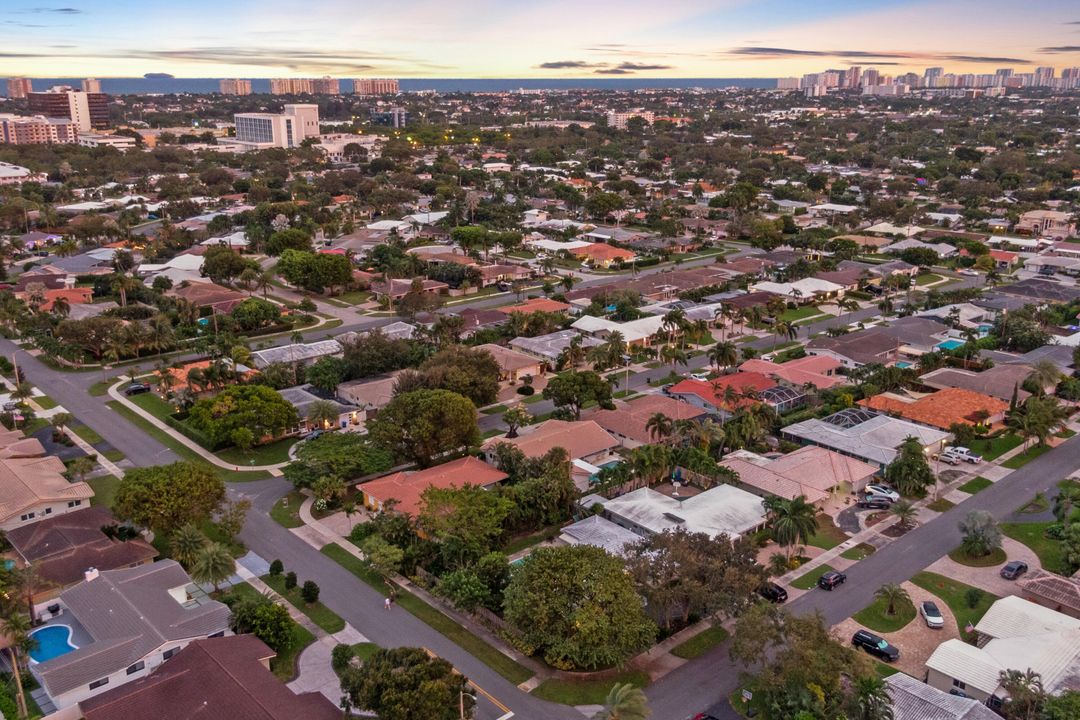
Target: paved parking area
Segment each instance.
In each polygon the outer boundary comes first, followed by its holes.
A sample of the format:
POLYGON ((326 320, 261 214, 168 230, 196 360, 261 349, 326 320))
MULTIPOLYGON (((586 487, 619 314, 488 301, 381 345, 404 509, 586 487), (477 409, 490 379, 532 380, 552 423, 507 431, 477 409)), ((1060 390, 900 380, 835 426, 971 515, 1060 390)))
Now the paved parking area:
MULTIPOLYGON (((945 555, 929 566, 927 570, 981 589, 1001 597, 1017 593, 1016 582, 1000 578, 1000 570, 1003 564, 982 568, 971 567, 957 563, 945 555)), ((1020 560, 1027 563, 1031 572, 1042 567, 1036 554, 1024 544, 1004 536, 1002 546, 1009 560, 1020 560)))

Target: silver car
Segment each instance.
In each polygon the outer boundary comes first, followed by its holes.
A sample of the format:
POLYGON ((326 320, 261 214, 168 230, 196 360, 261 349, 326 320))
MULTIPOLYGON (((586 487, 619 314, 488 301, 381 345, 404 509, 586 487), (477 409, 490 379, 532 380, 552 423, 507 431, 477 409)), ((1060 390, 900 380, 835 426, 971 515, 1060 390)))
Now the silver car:
POLYGON ((920 604, 920 613, 924 619, 928 627, 936 629, 941 629, 944 625, 944 619, 940 611, 935 603, 931 601, 925 601, 920 604))

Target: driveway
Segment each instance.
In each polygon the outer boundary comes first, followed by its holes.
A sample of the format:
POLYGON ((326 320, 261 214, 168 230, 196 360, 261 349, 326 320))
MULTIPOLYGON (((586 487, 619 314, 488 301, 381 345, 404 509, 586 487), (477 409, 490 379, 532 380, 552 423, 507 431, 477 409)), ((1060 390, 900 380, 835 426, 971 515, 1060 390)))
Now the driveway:
MULTIPOLYGON (((927 570, 981 589, 1000 597, 1017 594, 1016 581, 1006 580, 1000 576, 1000 570, 1003 564, 980 568, 963 565, 952 560, 946 554, 929 566, 927 570)), ((1027 546, 1009 537, 1004 537, 1002 544, 1007 556, 1007 560, 1019 560, 1027 563, 1030 571, 1042 568, 1038 556, 1027 546)))

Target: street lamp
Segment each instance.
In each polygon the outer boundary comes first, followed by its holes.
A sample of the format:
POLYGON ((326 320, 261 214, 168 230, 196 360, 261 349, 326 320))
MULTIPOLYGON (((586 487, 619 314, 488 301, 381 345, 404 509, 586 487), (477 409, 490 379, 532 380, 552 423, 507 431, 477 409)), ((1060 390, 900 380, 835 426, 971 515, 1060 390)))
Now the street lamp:
POLYGON ((471 697, 475 706, 477 699, 476 695, 472 693, 467 693, 463 688, 459 692, 459 712, 460 720, 466 720, 464 699, 465 695, 471 697))

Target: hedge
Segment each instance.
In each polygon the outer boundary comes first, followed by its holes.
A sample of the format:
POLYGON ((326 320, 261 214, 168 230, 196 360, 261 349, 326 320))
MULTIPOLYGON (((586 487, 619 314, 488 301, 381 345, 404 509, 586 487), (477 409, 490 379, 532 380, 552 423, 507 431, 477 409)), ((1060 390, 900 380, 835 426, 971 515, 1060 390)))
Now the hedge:
POLYGON ((199 430, 189 425, 185 420, 173 415, 165 417, 165 422, 171 427, 209 451, 215 452, 229 446, 231 443, 225 442, 213 443, 199 430))

